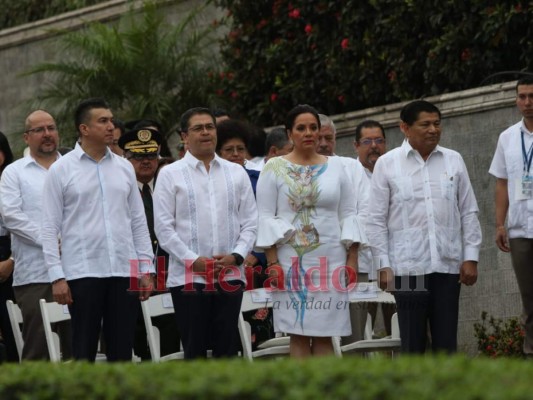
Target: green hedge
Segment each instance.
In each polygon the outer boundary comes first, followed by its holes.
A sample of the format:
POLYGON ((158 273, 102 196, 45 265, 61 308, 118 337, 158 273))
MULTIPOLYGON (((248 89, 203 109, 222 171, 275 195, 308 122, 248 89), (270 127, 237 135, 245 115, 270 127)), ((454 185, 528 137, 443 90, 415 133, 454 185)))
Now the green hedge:
POLYGON ((105 2, 110 0, 0 0, 0 30, 54 16, 62 13, 105 2))
POLYGON ((252 364, 241 360, 221 361, 186 362, 182 361, 162 364, 102 364, 90 365, 82 363, 59 364, 39 363, 2 366, 0 377, 0 396, 1 400, 16 399, 143 399, 265 399, 379 399, 384 400, 421 399, 526 399, 532 396, 531 376, 533 376, 533 363, 522 360, 452 357, 435 357, 427 356, 418 358, 401 357, 394 360, 382 359, 364 359, 355 357, 316 359, 301 361, 289 360, 257 361, 252 364))

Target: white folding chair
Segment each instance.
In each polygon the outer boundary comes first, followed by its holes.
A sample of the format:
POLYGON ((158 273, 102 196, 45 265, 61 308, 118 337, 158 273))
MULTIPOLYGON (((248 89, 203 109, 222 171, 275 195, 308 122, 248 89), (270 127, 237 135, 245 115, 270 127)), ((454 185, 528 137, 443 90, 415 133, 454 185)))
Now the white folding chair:
MULTIPOLYGON (((345 345, 341 345, 340 338, 336 338, 334 345, 335 353, 340 356, 345 353, 351 353, 356 352, 371 356, 378 351, 391 351, 393 356, 395 351, 399 350, 401 346, 401 342, 397 314, 394 314, 391 319, 391 335, 383 338, 373 338, 373 331, 371 314, 367 314, 367 318, 364 333, 364 339, 351 343, 345 345)), ((395 303, 394 296, 377 288, 375 283, 359 283, 355 292, 350 292, 350 301, 353 303, 395 303)))
POLYGON ((24 343, 22 335, 21 326, 20 326, 23 322, 21 311, 18 305, 11 300, 7 300, 6 303, 8 313, 13 333, 18 354, 20 362, 22 355, 22 351, 24 343))
POLYGON ((160 352, 160 333, 158 328, 152 324, 152 317, 174 313, 174 309, 170 292, 159 295, 151 296, 148 300, 141 302, 142 312, 147 334, 147 339, 153 363, 163 362, 169 360, 184 359, 184 352, 181 351, 162 356, 160 352))
POLYGON ((243 351, 243 358, 253 361, 254 358, 261 357, 273 357, 283 355, 288 355, 290 351, 289 337, 279 337, 268 340, 261 344, 256 351, 252 351, 251 336, 251 329, 250 324, 245 321, 243 315, 244 312, 253 311, 266 307, 272 309, 272 301, 265 289, 261 288, 244 292, 238 323, 238 327, 243 351))
POLYGON ((67 306, 60 305, 56 302, 48 302, 44 299, 39 300, 45 334, 50 360, 53 362, 61 362, 60 343, 59 335, 52 331, 52 324, 63 321, 70 320, 71 317, 67 306))
POLYGON ((348 344, 340 347, 340 354, 355 352, 368 354, 380 351, 388 351, 392 352, 392 355, 401 348, 401 341, 399 329, 397 312, 391 317, 391 335, 383 338, 372 338, 371 319, 370 313, 368 314, 366 327, 365 328, 365 339, 348 344))

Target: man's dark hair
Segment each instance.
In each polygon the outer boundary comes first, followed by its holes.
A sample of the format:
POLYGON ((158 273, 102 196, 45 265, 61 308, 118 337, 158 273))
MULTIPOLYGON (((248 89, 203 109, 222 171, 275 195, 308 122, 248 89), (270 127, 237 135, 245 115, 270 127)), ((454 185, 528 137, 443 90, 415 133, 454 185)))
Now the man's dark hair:
POLYGON ((214 116, 209 108, 201 107, 196 107, 186 110, 182 115, 180 119, 180 128, 182 133, 186 133, 188 131, 190 118, 195 115, 205 114, 210 116, 214 124, 217 124, 214 116))
POLYGON ((436 106, 429 102, 422 100, 416 100, 405 105, 402 109, 400 113, 400 119, 408 125, 414 124, 418 118, 421 112, 433 113, 437 113, 439 116, 439 120, 441 117, 441 112, 436 106))
POLYGON ((315 108, 306 104, 298 105, 289 111, 287 115, 285 123, 285 127, 288 131, 292 130, 295 120, 300 114, 309 113, 314 115, 317 121, 318 127, 320 130, 321 126, 319 115, 315 108))
POLYGON ((237 120, 230 120, 232 119, 222 121, 217 124, 217 139, 216 152, 218 153, 224 144, 228 141, 232 139, 239 139, 243 141, 244 145, 248 148, 249 139, 252 132, 252 127, 245 122, 237 120))
POLYGON ((276 127, 271 130, 267 135, 265 142, 265 148, 267 152, 269 151, 272 146, 277 147, 275 148, 279 149, 283 148, 289 141, 286 129, 282 127, 276 127))
POLYGON ((211 112, 212 114, 215 118, 224 116, 231 117, 229 114, 229 112, 225 109, 217 107, 215 107, 211 109, 211 112))
POLYGON ((122 120, 114 118, 113 121, 113 122, 115 129, 119 129, 120 131, 120 136, 123 136, 126 132, 126 130, 124 122, 122 120))
POLYGON ((516 91, 518 91, 518 86, 525 85, 533 85, 533 75, 528 75, 524 76, 517 81, 516 87, 516 91))
POLYGON ((91 98, 83 101, 78 105, 75 111, 75 128, 79 133, 79 126, 88 122, 89 116, 92 109, 110 109, 109 105, 104 99, 100 98, 91 98))
POLYGON ((362 129, 367 128, 379 128, 381 131, 384 138, 385 138, 385 131, 383 127, 378 121, 372 120, 365 120, 363 121, 357 125, 355 132, 355 140, 358 141, 361 139, 361 135, 362 129))

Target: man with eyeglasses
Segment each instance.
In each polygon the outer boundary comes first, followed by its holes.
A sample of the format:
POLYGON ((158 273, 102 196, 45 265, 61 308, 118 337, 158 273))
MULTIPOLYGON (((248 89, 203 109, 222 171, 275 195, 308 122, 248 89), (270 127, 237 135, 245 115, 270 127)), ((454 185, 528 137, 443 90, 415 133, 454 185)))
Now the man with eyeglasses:
POLYGON ((528 358, 533 358, 533 273, 532 269, 533 245, 533 171, 531 167, 533 156, 533 76, 526 76, 518 80, 516 87, 516 105, 521 115, 522 119, 501 133, 489 172, 496 178, 495 199, 496 244, 501 251, 511 254, 511 260, 518 284, 523 307, 522 323, 525 329, 525 336, 523 346, 524 355, 528 358))
POLYGON ((170 255, 167 284, 172 295, 176 319, 181 336, 186 359, 206 358, 208 348, 212 348, 213 357, 228 357, 237 355, 239 340, 237 326, 245 280, 242 262, 255 243, 257 224, 257 208, 249 177, 241 165, 223 159, 216 154, 217 134, 215 119, 208 108, 194 108, 186 111, 180 121, 182 136, 188 146, 188 151, 182 159, 160 170, 154 196, 154 209, 155 231, 161 245, 170 255))
MULTIPOLYGON (((57 150, 59 139, 58 130, 54 119, 47 111, 35 110, 27 116, 23 138, 29 149, 29 155, 7 166, 3 173, 0 188, 0 198, 2 218, 12 237, 12 255, 15 266, 13 277, 13 285, 16 301, 21 309, 24 322, 23 327, 24 346, 22 353, 22 360, 45 360, 49 357, 39 303, 40 298, 53 301, 52 291, 44 261, 41 232, 43 186, 49 169, 60 157, 57 150)), ((62 350, 66 359, 70 357, 70 336, 60 335, 62 339, 62 350)))
MULTIPOLYGON (((386 142, 384 128, 378 121, 372 120, 364 120, 356 126, 355 134, 354 147, 357 156, 357 160, 361 163, 368 178, 371 179, 375 164, 380 156, 386 152, 386 142)), ((361 271, 368 271, 367 276, 362 278, 371 281, 376 281, 376 272, 372 265, 372 255, 369 247, 359 249, 359 265, 361 271)), ((391 319, 396 309, 395 304, 380 304, 381 307, 385 329, 389 336, 391 333, 391 319)), ((368 312, 372 315, 373 326, 375 321, 377 313, 377 303, 368 303, 368 312)))
POLYGON ((375 164, 379 157, 386 152, 386 142, 384 128, 379 122, 372 120, 366 120, 357 125, 355 133, 354 147, 358 157, 359 162, 362 164, 368 177, 371 178, 375 164))

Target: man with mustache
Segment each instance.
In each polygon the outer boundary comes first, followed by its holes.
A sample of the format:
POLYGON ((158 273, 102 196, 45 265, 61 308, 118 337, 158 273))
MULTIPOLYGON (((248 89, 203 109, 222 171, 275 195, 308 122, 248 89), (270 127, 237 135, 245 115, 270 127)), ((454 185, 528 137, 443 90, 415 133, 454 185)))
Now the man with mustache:
MULTIPOLYGON (((53 302, 52 290, 45 265, 41 239, 42 197, 44 183, 50 167, 60 156, 57 150, 59 139, 58 130, 54 119, 47 111, 35 110, 27 116, 23 138, 29 149, 29 155, 16 161, 7 167, 3 173, 0 188, 1 213, 6 227, 12 234, 12 254, 15 266, 13 278, 14 294, 23 316, 23 333, 24 345, 22 355, 22 360, 45 360, 49 358, 39 303, 39 299, 43 298, 53 302)), ((71 352, 66 336, 62 348, 64 357, 68 358, 71 352)))
MULTIPOLYGON (((357 125, 355 133, 354 148, 358 156, 358 160, 362 165, 369 180, 372 178, 374 167, 379 157, 383 155, 386 151, 386 140, 383 126, 378 122, 374 120, 365 120, 357 125)), ((359 249, 359 259, 360 281, 376 280, 376 273, 372 266, 372 255, 369 247, 359 249)), ((391 335, 391 319, 396 309, 395 304, 381 304, 385 328, 388 335, 391 335)), ((377 303, 368 303, 368 311, 372 316, 373 323, 377 313, 377 303)))

